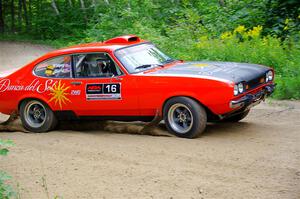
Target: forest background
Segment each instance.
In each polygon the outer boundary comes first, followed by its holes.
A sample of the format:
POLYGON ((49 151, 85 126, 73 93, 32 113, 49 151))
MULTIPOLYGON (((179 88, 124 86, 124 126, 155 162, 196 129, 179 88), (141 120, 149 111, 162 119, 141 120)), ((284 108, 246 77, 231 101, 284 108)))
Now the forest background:
POLYGON ((294 0, 167 0, 0 0, 0 40, 21 41, 27 41, 59 47, 67 46, 79 43, 102 41, 117 36, 127 34, 135 34, 158 45, 163 50, 176 59, 193 60, 213 60, 255 63, 274 67, 276 74, 277 89, 273 97, 279 99, 300 99, 300 0, 294 0))

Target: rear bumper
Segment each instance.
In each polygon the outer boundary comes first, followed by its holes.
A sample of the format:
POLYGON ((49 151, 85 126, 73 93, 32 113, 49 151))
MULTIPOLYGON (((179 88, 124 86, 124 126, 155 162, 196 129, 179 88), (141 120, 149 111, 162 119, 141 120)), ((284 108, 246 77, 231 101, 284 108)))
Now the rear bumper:
POLYGON ((274 92, 276 85, 277 84, 271 84, 266 86, 261 90, 256 93, 252 94, 248 94, 236 100, 234 100, 230 101, 230 108, 234 109, 247 107, 250 106, 252 107, 258 104, 268 96, 269 96, 274 92))

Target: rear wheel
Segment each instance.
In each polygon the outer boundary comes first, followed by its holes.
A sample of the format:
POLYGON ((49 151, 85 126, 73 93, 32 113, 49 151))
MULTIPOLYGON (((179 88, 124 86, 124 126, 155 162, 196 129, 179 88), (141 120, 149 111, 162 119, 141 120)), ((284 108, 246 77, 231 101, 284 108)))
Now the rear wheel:
POLYGON ((57 120, 52 110, 44 103, 40 101, 33 99, 31 100, 26 100, 21 103, 20 108, 20 117, 23 125, 25 129, 29 131, 38 133, 42 132, 46 132, 51 130, 56 127, 57 121, 57 120))
POLYGON ((205 129, 207 121, 207 115, 205 109, 199 104, 194 100, 187 97, 176 97, 167 101, 163 109, 164 117, 168 131, 174 134, 179 137, 190 138, 194 138, 199 136, 205 129))
POLYGON ((238 122, 243 119, 249 114, 250 110, 245 111, 243 112, 232 116, 224 119, 223 121, 226 122, 238 122))

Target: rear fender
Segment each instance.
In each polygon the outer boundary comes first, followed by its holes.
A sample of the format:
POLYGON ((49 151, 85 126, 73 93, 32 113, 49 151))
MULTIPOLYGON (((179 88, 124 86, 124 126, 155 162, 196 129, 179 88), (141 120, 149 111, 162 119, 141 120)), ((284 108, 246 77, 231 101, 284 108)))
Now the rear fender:
POLYGON ((18 101, 18 111, 20 108, 20 106, 23 101, 29 99, 33 99, 38 100, 48 105, 51 110, 55 111, 54 107, 50 104, 52 103, 48 103, 48 100, 50 100, 41 95, 25 95, 21 97, 18 101))
POLYGON ((13 74, 14 73, 20 69, 18 68, 14 68, 16 69, 12 69, 3 71, 0 72, 0 81, 2 77, 3 78, 4 78, 9 76, 13 74))

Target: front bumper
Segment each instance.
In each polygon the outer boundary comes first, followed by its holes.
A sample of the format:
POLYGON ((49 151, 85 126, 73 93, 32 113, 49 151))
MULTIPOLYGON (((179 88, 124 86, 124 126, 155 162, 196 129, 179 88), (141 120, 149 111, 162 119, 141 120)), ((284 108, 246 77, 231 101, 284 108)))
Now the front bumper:
POLYGON ((268 96, 269 96, 274 92, 276 85, 277 84, 271 84, 266 86, 261 90, 256 93, 252 94, 247 94, 239 99, 230 101, 230 108, 234 109, 241 108, 252 107, 258 104, 268 96))

